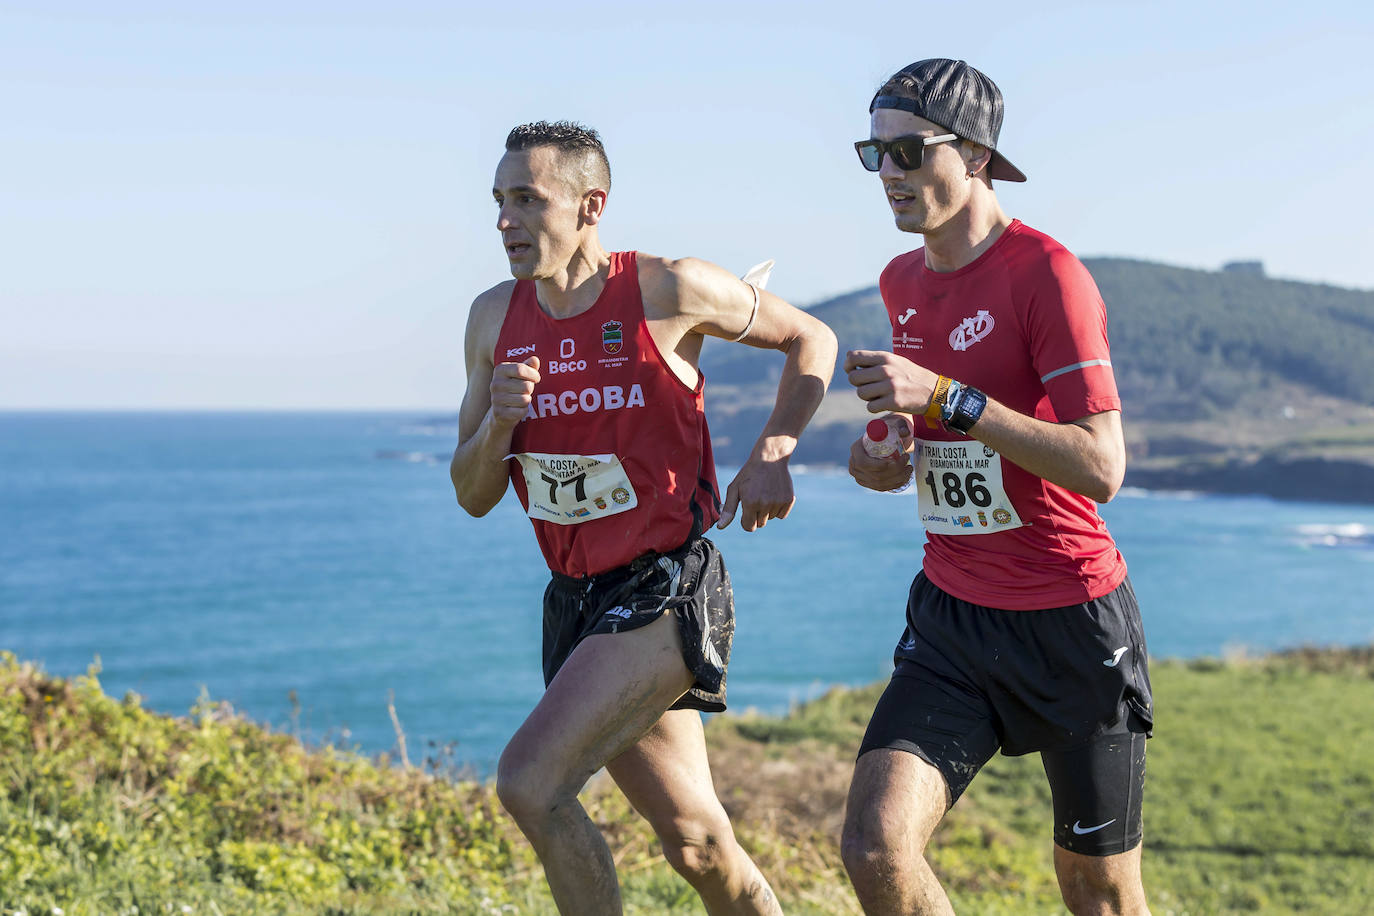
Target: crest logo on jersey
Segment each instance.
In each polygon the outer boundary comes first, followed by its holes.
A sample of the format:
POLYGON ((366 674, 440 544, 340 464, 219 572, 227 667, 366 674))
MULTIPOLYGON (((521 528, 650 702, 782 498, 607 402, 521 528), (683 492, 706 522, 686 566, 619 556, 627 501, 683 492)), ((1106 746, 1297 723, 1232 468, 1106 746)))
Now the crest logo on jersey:
POLYGON ((975 316, 964 319, 949 335, 949 344, 954 351, 963 351, 985 338, 990 334, 995 325, 995 320, 986 309, 979 309, 975 316))
POLYGON ((609 354, 616 354, 622 349, 623 343, 622 331, 623 325, 620 321, 611 320, 602 324, 602 342, 604 350, 609 354))

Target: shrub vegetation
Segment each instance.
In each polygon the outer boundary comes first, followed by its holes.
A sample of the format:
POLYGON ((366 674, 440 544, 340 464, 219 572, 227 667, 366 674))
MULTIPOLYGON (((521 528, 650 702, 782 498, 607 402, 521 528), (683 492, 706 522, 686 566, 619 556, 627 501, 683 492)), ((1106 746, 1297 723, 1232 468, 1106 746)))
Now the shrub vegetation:
MULTIPOLYGON (((269 913, 553 913, 537 863, 486 785, 434 767, 408 768, 332 747, 311 748, 247 722, 226 705, 203 698, 181 719, 152 714, 131 694, 118 701, 103 694, 96 670, 72 680, 56 679, 6 653, 0 663, 0 911, 32 914, 269 913)), ((1374 895, 1374 649, 1356 649, 1154 664, 1159 736, 1148 745, 1145 881, 1156 914, 1256 912, 1348 913, 1365 911, 1374 895)), ((718 716, 708 726, 719 792, 739 832, 791 913, 858 914, 839 861, 838 836, 852 755, 880 687, 835 691, 782 717, 718 716)), ((995 758, 937 832, 930 857, 961 913, 1062 913, 1051 865, 1049 797, 1037 759, 995 758)), ((701 913, 691 889, 661 861, 653 835, 609 782, 599 778, 583 798, 610 841, 624 885, 627 913, 701 913)))

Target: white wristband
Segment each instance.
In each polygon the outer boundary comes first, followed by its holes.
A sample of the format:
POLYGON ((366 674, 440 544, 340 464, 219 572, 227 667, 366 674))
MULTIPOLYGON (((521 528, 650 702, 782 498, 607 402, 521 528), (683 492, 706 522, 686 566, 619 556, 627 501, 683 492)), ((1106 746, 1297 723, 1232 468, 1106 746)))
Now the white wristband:
POLYGON ((750 318, 747 324, 743 330, 732 342, 739 342, 747 335, 752 328, 756 320, 759 308, 759 291, 758 287, 751 283, 748 284, 753 292, 753 305, 750 318))

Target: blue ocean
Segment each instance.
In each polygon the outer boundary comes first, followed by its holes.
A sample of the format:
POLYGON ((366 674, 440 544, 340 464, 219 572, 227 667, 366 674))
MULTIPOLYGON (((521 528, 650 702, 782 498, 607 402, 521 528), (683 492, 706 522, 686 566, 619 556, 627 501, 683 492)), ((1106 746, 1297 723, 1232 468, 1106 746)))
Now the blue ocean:
MULTIPOLYGON (((112 696, 135 690, 150 708, 183 716, 203 692, 276 729, 373 753, 398 750, 387 703, 393 703, 412 762, 430 756, 489 775, 501 747, 540 695, 540 600, 547 576, 528 524, 511 495, 483 520, 466 517, 454 500, 446 469, 457 428, 415 413, 0 413, 0 647, 60 675, 81 674, 99 660, 101 683, 112 696)), ((1265 499, 1127 491, 1102 509, 1131 569, 1154 657, 1374 642, 1374 506, 1291 503, 1265 499)), ((864 492, 840 470, 797 468, 794 512, 760 532, 716 532, 736 588, 738 626, 728 684, 731 709, 780 712, 833 686, 865 684, 886 676, 923 540, 912 496, 864 492)))

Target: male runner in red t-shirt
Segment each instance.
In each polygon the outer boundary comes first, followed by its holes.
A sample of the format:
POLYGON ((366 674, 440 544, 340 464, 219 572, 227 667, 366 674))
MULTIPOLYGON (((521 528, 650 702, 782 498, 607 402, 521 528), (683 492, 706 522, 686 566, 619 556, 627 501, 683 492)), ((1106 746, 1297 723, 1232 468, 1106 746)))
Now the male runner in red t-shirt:
POLYGON ((622 912, 611 852, 576 797, 588 778, 603 766, 658 834, 669 862, 694 886, 711 914, 780 914, 770 886, 738 844, 712 786, 699 711, 724 709, 725 671, 734 625, 731 587, 718 551, 702 534, 714 522, 725 528, 737 512, 749 532, 788 514, 794 497, 787 463, 828 382, 836 354, 835 335, 821 322, 709 263, 604 250, 597 236, 610 184, 609 166, 597 133, 575 124, 536 122, 512 130, 493 183, 498 225, 514 277, 477 296, 469 315, 465 346, 468 375, 451 475, 460 505, 475 517, 486 514, 513 483, 553 575, 544 599, 544 696, 507 745, 498 766, 497 793, 539 855, 560 912, 597 914, 622 912), (698 357, 705 334, 787 353, 774 410, 721 506, 704 415, 698 357))
POLYGON ((1124 475, 1125 452, 1101 295, 1083 265, 1056 241, 1006 216, 990 180, 1024 181, 1024 175, 996 150, 1003 112, 1001 93, 988 77, 959 60, 932 59, 911 64, 887 80, 871 102, 871 137, 855 144, 864 167, 878 173, 899 230, 922 234, 925 247, 892 260, 879 281, 893 331, 893 351, 851 351, 846 358, 847 377, 871 412, 904 414, 915 432, 911 464, 869 458, 858 443, 851 449, 850 472, 861 485, 882 492, 912 480, 927 536, 923 568, 910 589, 905 630, 895 650, 895 672, 869 723, 851 785, 843 841, 844 861, 867 913, 948 913, 951 905, 924 857, 925 845, 941 818, 992 754, 1040 752, 1053 795, 1055 866, 1064 900, 1073 913, 1147 913, 1140 873, 1141 807, 1146 739, 1153 723, 1143 628, 1124 562, 1093 503, 1112 499, 1124 475))

